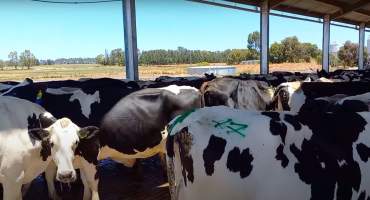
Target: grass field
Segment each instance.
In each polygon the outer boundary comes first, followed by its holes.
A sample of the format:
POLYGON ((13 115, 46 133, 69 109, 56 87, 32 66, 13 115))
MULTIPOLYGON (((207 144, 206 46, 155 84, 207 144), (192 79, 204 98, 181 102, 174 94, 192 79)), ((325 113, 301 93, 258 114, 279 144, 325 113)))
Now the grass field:
MULTIPOLYGON (((55 65, 35 66, 29 70, 23 69, 5 68, 4 70, 0 70, 0 81, 20 81, 26 78, 30 78, 36 81, 61 80, 68 80, 66 79, 76 80, 82 78, 101 78, 103 77, 116 78, 120 79, 125 77, 124 68, 121 66, 102 66, 94 64, 73 65, 55 65)), ((139 69, 140 79, 153 79, 159 76, 187 76, 187 67, 196 65, 183 64, 181 65, 148 66, 140 66, 139 69)), ((321 66, 313 63, 285 63, 281 64, 270 64, 270 72, 274 71, 311 72, 321 68, 321 66)), ((259 73, 259 65, 232 65, 237 67, 237 74, 244 73, 259 73)), ((216 64, 219 65, 226 65, 224 64, 216 64)))

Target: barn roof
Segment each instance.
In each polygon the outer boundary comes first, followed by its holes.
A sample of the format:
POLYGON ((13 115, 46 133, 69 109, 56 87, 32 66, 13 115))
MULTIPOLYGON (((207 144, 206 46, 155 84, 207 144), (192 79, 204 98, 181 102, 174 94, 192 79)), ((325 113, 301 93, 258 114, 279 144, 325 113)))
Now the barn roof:
MULTIPOLYGON (((280 11, 296 14, 312 17, 322 18, 326 15, 330 15, 330 20, 337 22, 350 24, 354 25, 358 25, 362 23, 366 23, 366 27, 370 28, 370 0, 269 0, 270 9, 280 11)), ((231 2, 254 6, 258 6, 261 5, 262 0, 225 0, 231 2)))

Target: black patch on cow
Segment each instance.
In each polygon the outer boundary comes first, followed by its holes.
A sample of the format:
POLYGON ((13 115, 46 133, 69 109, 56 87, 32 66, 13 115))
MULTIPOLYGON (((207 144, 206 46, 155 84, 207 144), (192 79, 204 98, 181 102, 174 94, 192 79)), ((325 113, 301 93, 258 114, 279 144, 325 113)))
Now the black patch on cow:
POLYGON ((283 110, 288 111, 290 111, 290 107, 288 101, 289 103, 289 92, 288 92, 286 87, 283 87, 278 93, 282 106, 283 110))
POLYGON ((276 112, 261 112, 261 114, 267 116, 271 118, 270 123, 270 132, 274 135, 280 135, 280 136, 282 140, 284 144, 287 132, 287 126, 281 121, 280 117, 280 113, 276 112))
POLYGON ((284 119, 287 122, 293 126, 296 131, 301 130, 302 127, 297 118, 293 115, 289 114, 285 114, 284 119))
POLYGON ((320 97, 331 96, 338 94, 343 94, 348 96, 352 96, 365 93, 370 91, 369 82, 365 81, 358 81, 354 82, 337 82, 333 83, 323 82, 302 82, 301 87, 301 88, 306 96, 308 98, 312 99, 320 97))
POLYGON ((42 129, 40 119, 35 115, 37 114, 33 114, 33 115, 28 117, 27 119, 28 123, 28 133, 31 139, 31 141, 34 145, 35 144, 35 140, 37 140, 41 141, 41 145, 40 156, 41 156, 43 161, 46 161, 47 159, 51 154, 51 150, 52 144, 50 143, 49 132, 45 130, 42 129))
POLYGON ((279 121, 280 121, 280 114, 277 112, 261 112, 261 114, 269 117, 274 120, 279 121))
POLYGON ((237 147, 233 147, 235 148, 231 150, 228 155, 227 162, 227 168, 232 172, 240 172, 240 176, 241 178, 245 178, 250 175, 251 172, 253 168, 252 162, 254 158, 253 157, 250 153, 249 148, 244 149, 242 153, 240 153, 240 149, 237 147))
POLYGON ((341 108, 346 111, 358 112, 369 111, 369 108, 367 104, 362 101, 358 100, 347 100, 343 101, 342 105, 340 105, 341 108))
POLYGON ((75 152, 76 155, 79 155, 85 159, 86 161, 95 165, 98 165, 98 161, 97 158, 99 151, 100 147, 99 134, 99 129, 96 127, 84 127, 78 132, 84 132, 82 138, 80 135, 80 140, 76 149, 75 152))
POLYGON ((56 122, 57 120, 56 118, 52 116, 51 117, 47 117, 43 114, 45 113, 41 114, 40 113, 39 120, 42 128, 46 128, 50 126, 56 122))
POLYGON ((333 111, 332 105, 329 101, 320 99, 306 99, 305 102, 300 109, 299 112, 303 113, 306 112, 326 112, 333 111))
POLYGON ((43 161, 46 161, 47 159, 51 154, 51 148, 52 146, 50 142, 49 138, 42 140, 41 143, 42 148, 40 152, 40 156, 42 157, 43 161))
POLYGON ((166 147, 167 155, 168 157, 173 158, 174 156, 174 140, 175 136, 173 135, 168 135, 166 143, 166 147))
POLYGON ((280 136, 282 140, 284 144, 285 142, 285 140, 287 132, 287 127, 284 122, 273 120, 271 118, 270 123, 270 130, 273 135, 280 135, 280 136))
POLYGON ((226 142, 224 139, 213 135, 211 135, 207 146, 204 150, 203 153, 203 157, 205 170, 207 175, 210 176, 214 173, 214 163, 218 160, 220 160, 225 150, 226 142))
POLYGON ((356 148, 359 155, 362 161, 367 162, 368 162, 368 161, 370 157, 370 148, 365 145, 366 144, 361 143, 357 145, 356 148))
POLYGON ((175 156, 174 151, 174 145, 175 141, 178 144, 179 148, 180 159, 182 168, 182 173, 184 181, 185 186, 187 186, 187 180, 188 180, 193 183, 194 181, 194 174, 193 159, 190 153, 191 147, 193 143, 193 139, 192 135, 188 132, 188 127, 185 127, 182 129, 174 135, 170 135, 167 140, 166 146, 167 150, 167 153, 168 157, 172 158, 175 156))
POLYGON ((27 120, 28 122, 28 130, 32 129, 41 128, 39 119, 38 118, 36 115, 36 114, 31 115, 33 116, 28 116, 27 120))
MULTIPOLYGON (((366 192, 364 191, 363 190, 360 194, 359 198, 357 199, 360 200, 365 200, 366 196, 366 192)), ((370 198, 370 197, 369 196, 369 198, 370 198)))
POLYGON ((353 158, 353 143, 357 141, 360 133, 364 130, 367 123, 361 116, 353 112, 336 112, 332 113, 307 112, 298 114, 299 122, 308 126, 312 131, 312 135, 310 139, 304 139, 300 148, 292 144, 289 149, 298 160, 294 165, 295 172, 299 175, 301 180, 307 184, 311 185, 311 200, 326 199, 333 199, 336 193, 337 199, 351 199, 353 190, 358 192, 361 184, 361 173, 359 165, 353 158), (335 190, 337 184, 337 190, 335 190))
POLYGON ((284 153, 283 151, 284 147, 284 145, 282 144, 280 144, 277 149, 276 152, 276 157, 275 157, 276 159, 281 161, 281 164, 283 168, 286 168, 289 163, 289 161, 287 157, 284 153))

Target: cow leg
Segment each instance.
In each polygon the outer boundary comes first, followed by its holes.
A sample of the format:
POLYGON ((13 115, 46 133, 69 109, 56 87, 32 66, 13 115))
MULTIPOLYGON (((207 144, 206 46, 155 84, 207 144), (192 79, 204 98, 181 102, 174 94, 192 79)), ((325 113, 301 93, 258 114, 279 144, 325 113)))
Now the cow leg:
POLYGON ((90 200, 92 195, 91 192, 87 179, 85 173, 81 168, 80 170, 80 174, 82 182, 84 187, 83 200, 90 200))
POLYGON ((31 185, 31 183, 26 183, 28 184, 23 184, 21 190, 22 196, 25 196, 27 193, 31 185))
POLYGON ((92 200, 99 200, 99 196, 98 191, 92 191, 92 200))
POLYGON ((22 184, 16 181, 8 180, 3 182, 3 200, 22 200, 22 184))
POLYGON ((55 180, 56 172, 57 168, 54 162, 52 161, 51 161, 45 171, 45 178, 47 183, 49 198, 54 199, 52 200, 57 200, 61 199, 57 193, 55 189, 54 178, 55 180))
POLYGON ((157 155, 159 155, 160 163, 163 170, 163 176, 166 181, 167 179, 167 169, 166 154, 161 152, 157 155))

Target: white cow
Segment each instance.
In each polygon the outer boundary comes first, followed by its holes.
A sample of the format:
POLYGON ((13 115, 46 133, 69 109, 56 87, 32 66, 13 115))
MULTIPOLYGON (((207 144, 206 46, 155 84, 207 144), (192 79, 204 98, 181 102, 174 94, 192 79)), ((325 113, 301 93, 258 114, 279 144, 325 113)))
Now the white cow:
POLYGON ((76 174, 73 167, 74 151, 79 141, 79 131, 84 130, 79 128, 68 119, 64 118, 57 120, 49 113, 48 113, 40 106, 31 102, 13 97, 0 96, 0 103, 0 181, 4 187, 3 200, 17 200, 22 199, 21 189, 23 184, 27 184, 40 174, 44 172, 51 160, 56 163, 57 168, 56 175, 56 180, 67 183, 76 180, 76 174))
POLYGON ((223 107, 202 108, 186 116, 182 115, 174 119, 168 126, 169 135, 167 141, 167 154, 169 181, 172 200, 185 200, 202 199, 223 200, 227 199, 242 200, 311 199, 342 199, 353 200, 370 198, 370 112, 357 113, 353 112, 323 113, 263 112, 250 112, 223 107))

